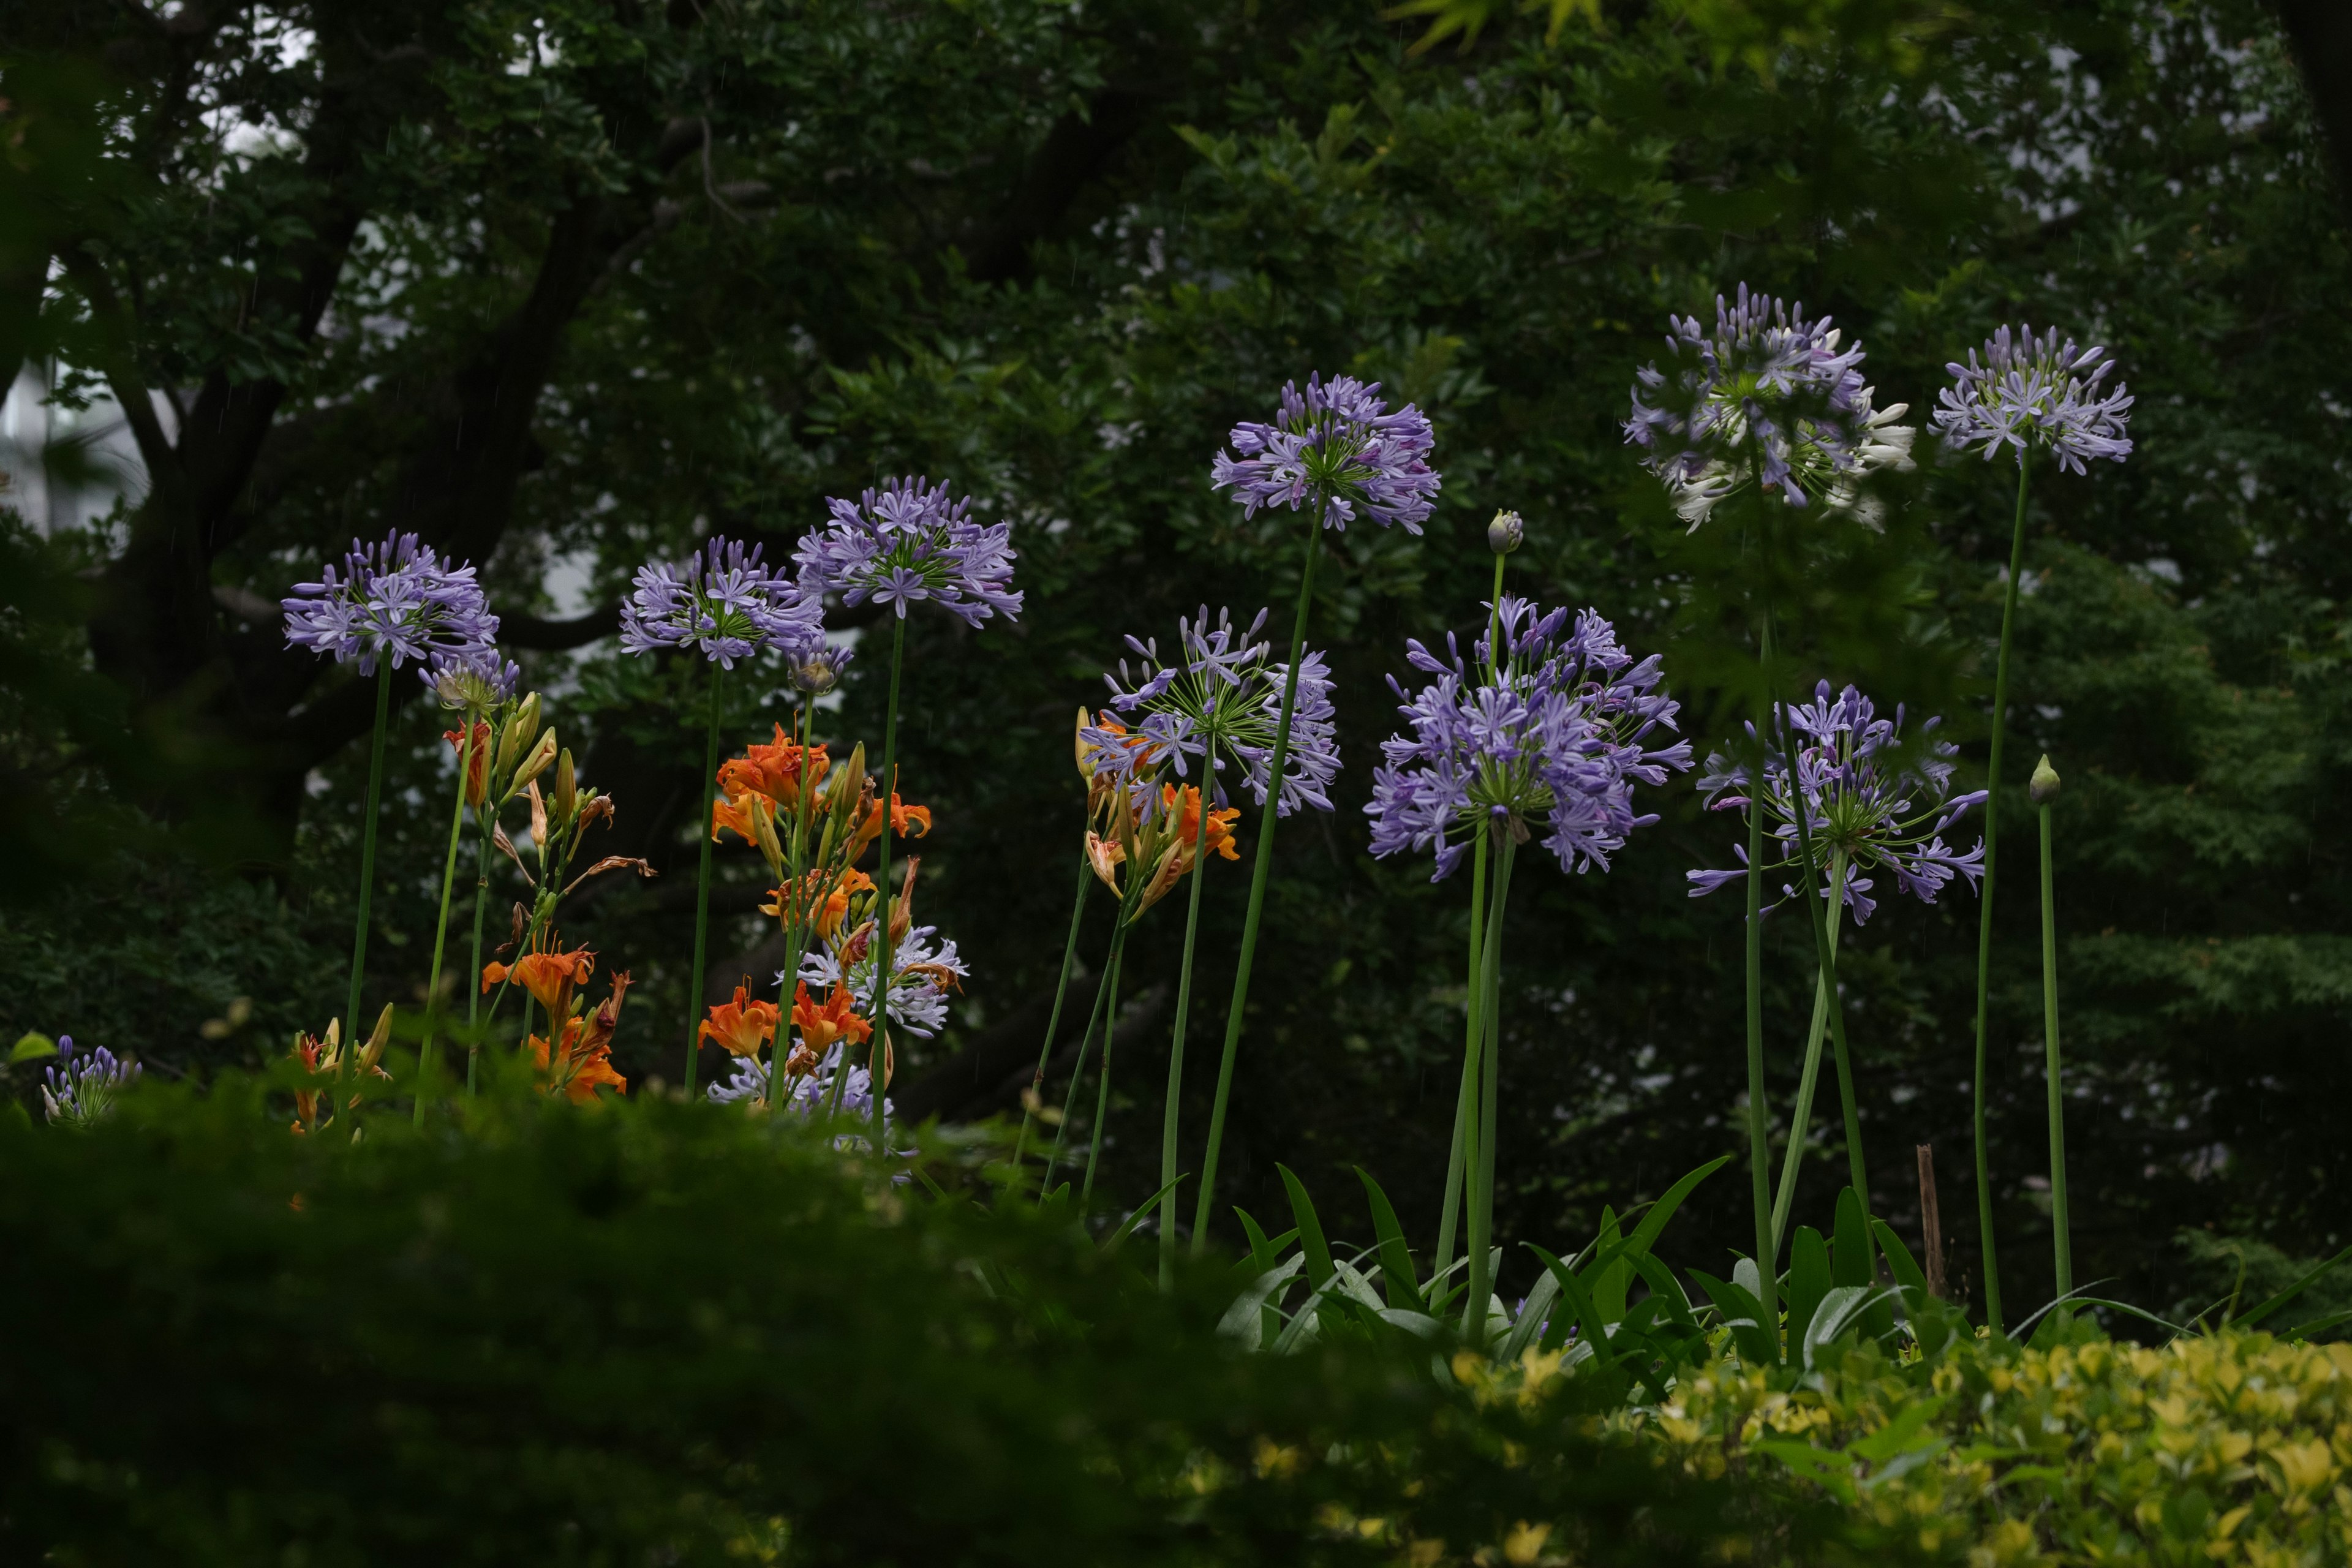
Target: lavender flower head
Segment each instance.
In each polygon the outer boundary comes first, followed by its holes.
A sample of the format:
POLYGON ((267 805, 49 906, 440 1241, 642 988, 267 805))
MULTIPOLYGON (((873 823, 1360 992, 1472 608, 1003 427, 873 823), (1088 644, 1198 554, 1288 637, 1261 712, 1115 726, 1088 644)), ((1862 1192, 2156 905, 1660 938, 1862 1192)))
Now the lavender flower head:
POLYGON ((626 652, 641 654, 674 647, 693 647, 723 668, 732 670, 735 661, 774 647, 796 661, 823 647, 822 605, 816 596, 762 563, 761 548, 715 538, 683 563, 650 563, 639 568, 622 608, 621 645, 626 652))
POLYGON ((413 533, 394 532, 378 544, 363 545, 355 538, 341 566, 324 565, 320 582, 298 584, 282 603, 288 644, 333 657, 340 663, 356 662, 361 675, 373 675, 379 658, 388 656, 394 669, 410 661, 426 663, 436 658, 487 653, 497 636, 499 618, 488 611, 473 566, 451 567, 413 533))
MULTIPOLYGON (((893 1026, 917 1037, 930 1038, 947 1020, 948 992, 970 973, 953 940, 939 937, 936 926, 915 926, 894 941, 891 953, 893 976, 889 991, 889 1015, 893 1026)), ((877 944, 870 941, 856 945, 845 966, 846 981, 860 1016, 873 1019, 877 944)), ((845 963, 835 953, 821 946, 803 956, 798 978, 820 996, 845 982, 845 963)), ((776 981, 787 994, 793 989, 781 971, 776 981)))
POLYGON ((79 1053, 69 1035, 58 1039, 58 1062, 47 1068, 41 1092, 47 1121, 88 1127, 110 1110, 116 1097, 142 1075, 138 1062, 121 1060, 104 1047, 79 1053))
POLYGON ((478 714, 487 713, 512 699, 522 675, 517 663, 502 659, 494 647, 484 646, 458 651, 436 654, 420 676, 444 709, 478 714))
MULTIPOLYGON (((1832 699, 1830 683, 1822 681, 1813 702, 1788 708, 1787 723, 1805 739, 1797 748, 1794 788, 1786 752, 1777 746, 1765 754, 1763 804, 1775 854, 1767 871, 1803 866, 1796 813, 1801 794, 1815 867, 1824 873, 1823 898, 1831 896, 1826 876, 1833 858, 1843 865, 1843 899, 1861 924, 1876 908, 1870 872, 1883 867, 1904 890, 1928 903, 1957 876, 1974 887, 1983 870, 1983 843, 1962 854, 1947 847, 1939 835, 1987 797, 1981 790, 1946 800, 1958 748, 1939 739, 1904 743, 1900 707, 1893 721, 1876 717, 1874 704, 1851 685, 1832 699)), ((1747 809, 1753 796, 1751 764, 1716 753, 1697 783, 1712 810, 1747 809)), ((1701 897, 1747 875, 1742 869, 1689 871, 1692 897, 1701 897)), ((1932 718, 1920 728, 1924 740, 1941 721, 1932 718)), ((1797 896, 1793 884, 1782 884, 1782 900, 1797 896)), ((1735 853, 1745 862, 1746 847, 1735 844, 1735 853)))
POLYGON ((1664 784, 1669 770, 1687 770, 1693 762, 1686 740, 1657 744, 1675 728, 1679 704, 1663 692, 1660 658, 1636 660, 1619 645, 1612 626, 1594 611, 1540 613, 1527 600, 1506 596, 1494 608, 1498 647, 1483 637, 1474 646, 1475 668, 1466 664, 1451 637, 1444 659, 1415 641, 1407 643, 1411 663, 1437 679, 1412 696, 1391 678, 1410 730, 1385 742, 1370 804, 1372 853, 1383 857, 1410 849, 1435 852, 1434 881, 1454 872, 1479 830, 1506 831, 1526 843, 1534 819, 1548 828, 1542 841, 1567 871, 1603 868, 1634 829, 1657 820, 1633 809, 1633 785, 1664 784))
POLYGON ((2038 338, 2030 327, 2001 327, 1963 364, 1947 364, 1955 384, 1941 391, 1934 420, 1946 443, 1961 451, 1981 448, 1988 462, 2006 445, 2014 448, 2021 465, 2030 444, 2055 454, 2061 468, 2084 474, 2084 459, 2104 458, 2120 462, 2133 450, 2125 432, 2133 398, 2122 384, 2103 391, 2102 383, 2116 368, 2102 346, 2081 350, 2070 338, 2062 343, 2054 329, 2038 338))
POLYGON ((1432 512, 1442 478, 1423 461, 1434 441, 1430 421, 1412 404, 1391 413, 1379 395, 1379 385, 1341 374, 1327 383, 1311 374, 1303 394, 1295 383, 1286 384, 1275 423, 1243 422, 1230 432, 1233 453, 1220 452, 1212 464, 1212 487, 1232 489, 1249 517, 1267 507, 1302 508, 1311 495, 1322 498, 1324 527, 1342 529, 1360 511, 1383 526, 1399 525, 1416 536, 1432 512))
POLYGON ((902 619, 913 602, 933 602, 975 627, 996 613, 1017 618, 1024 595, 1009 587, 1015 553, 1009 546, 1009 523, 983 526, 970 520, 971 498, 951 500, 948 488, 918 476, 893 480, 878 490, 867 489, 858 500, 830 499, 831 523, 804 536, 795 552, 803 580, 813 592, 839 591, 850 605, 868 600, 892 606, 902 619))
MULTIPOLYGON (((782 1100, 783 1109, 813 1122, 821 1117, 832 1100, 835 1077, 844 1070, 844 1046, 838 1042, 829 1048, 814 1069, 797 1077, 787 1074, 782 1100)), ((736 1058, 729 1079, 709 1084, 705 1093, 711 1101, 725 1104, 743 1102, 767 1103, 772 1065, 766 1061, 736 1058)), ((838 1112, 843 1122, 869 1127, 872 1118, 872 1079, 868 1068, 850 1067, 843 1085, 838 1112)), ((835 1139, 835 1147, 845 1151, 869 1148, 866 1138, 856 1133, 842 1133, 835 1139)), ((886 1094, 884 1101, 884 1140, 887 1147, 894 1126, 895 1108, 886 1094)), ((893 1149, 891 1152, 906 1156, 917 1151, 893 1149)))
POLYGON ((1696 317, 1670 318, 1668 345, 1675 364, 1670 373, 1653 363, 1637 373, 1625 438, 1647 451, 1643 463, 1667 485, 1677 511, 1695 531, 1720 502, 1754 481, 1791 507, 1807 507, 1815 500, 1875 527, 1884 507, 1860 489, 1863 479, 1877 469, 1910 469, 1915 427, 1897 424, 1908 405, 1874 410, 1874 389, 1862 380, 1862 346, 1843 347, 1828 317, 1807 321, 1801 305, 1750 292, 1743 282, 1733 303, 1717 297, 1716 325, 1709 331, 1696 317))
MULTIPOLYGON (((1221 775, 1230 763, 1237 766, 1260 805, 1267 799, 1272 752, 1289 665, 1270 659, 1271 645, 1256 638, 1268 616, 1263 608, 1245 630, 1235 631, 1229 610, 1221 609, 1213 626, 1205 605, 1195 620, 1180 619, 1175 659, 1163 662, 1155 641, 1126 640, 1143 663, 1133 674, 1123 658, 1116 678, 1107 675, 1111 707, 1129 721, 1124 735, 1099 724, 1081 731, 1098 773, 1126 783, 1140 811, 1167 766, 1181 779, 1190 777, 1192 760, 1205 763, 1215 805, 1229 804, 1221 775)), ((1340 768, 1329 675, 1323 653, 1309 650, 1302 658, 1276 814, 1286 817, 1306 805, 1329 813, 1328 789, 1340 768)))

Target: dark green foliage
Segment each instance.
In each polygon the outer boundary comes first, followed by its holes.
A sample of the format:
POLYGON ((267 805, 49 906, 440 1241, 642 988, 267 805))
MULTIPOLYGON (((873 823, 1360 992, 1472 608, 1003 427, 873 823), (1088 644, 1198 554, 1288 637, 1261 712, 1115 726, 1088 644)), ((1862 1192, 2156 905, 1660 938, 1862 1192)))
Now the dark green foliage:
POLYGON ((467 1132, 409 1133, 404 1113, 371 1122, 365 1142, 289 1136, 259 1085, 232 1077, 206 1099, 149 1091, 87 1136, 0 1119, 0 1188, 23 1196, 0 1216, 0 1331, 16 1349, 0 1365, 0 1554, 66 1563, 730 1563, 781 1547, 782 1562, 858 1563, 1388 1562, 1412 1538, 1496 1544, 1523 1521, 1554 1521, 1554 1542, 1590 1563, 1700 1563, 1746 1534, 1765 1557, 1842 1555, 1816 1514, 1751 1489, 1685 1480, 1635 1442, 1589 1436, 1582 1396, 1556 1382, 1547 1398, 1478 1404, 1407 1336, 1351 1337, 1292 1358, 1244 1354, 1213 1330, 1232 1289, 1221 1268, 1187 1274, 1163 1296, 1124 1258, 1013 1202, 993 1212, 881 1183, 809 1140, 657 1100, 583 1111, 523 1097, 479 1101, 467 1132))

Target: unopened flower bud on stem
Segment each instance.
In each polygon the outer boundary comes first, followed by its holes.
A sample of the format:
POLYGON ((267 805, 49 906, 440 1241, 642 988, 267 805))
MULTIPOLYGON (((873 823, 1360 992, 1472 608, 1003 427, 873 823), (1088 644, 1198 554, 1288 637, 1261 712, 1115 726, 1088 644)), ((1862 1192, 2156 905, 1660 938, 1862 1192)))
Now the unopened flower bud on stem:
POLYGON ((2037 805, 2046 805, 2059 795, 2061 780, 2045 752, 2030 780, 2029 791, 2032 801, 2037 805))
POLYGON ((1492 552, 1499 555, 1511 553, 1519 548, 1524 539, 1524 523, 1519 514, 1513 510, 1502 510, 1496 512, 1487 528, 1487 539, 1492 552))

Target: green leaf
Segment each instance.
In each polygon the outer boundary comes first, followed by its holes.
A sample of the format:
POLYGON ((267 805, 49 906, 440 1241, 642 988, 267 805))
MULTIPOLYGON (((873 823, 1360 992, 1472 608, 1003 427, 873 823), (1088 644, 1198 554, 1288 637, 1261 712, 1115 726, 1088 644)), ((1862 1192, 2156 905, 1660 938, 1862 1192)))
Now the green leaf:
POLYGON ((1328 1243, 1313 1205, 1304 1185, 1289 1168, 1277 1163, 1276 1169, 1288 1195, 1310 1280, 1319 1290, 1333 1279, 1334 1268, 1328 1243))
POLYGON ((1691 1172, 1675 1183, 1649 1210, 1632 1237, 1632 1251, 1639 1254, 1650 1252, 1667 1224, 1684 1202, 1703 1181, 1728 1162, 1732 1156, 1724 1155, 1691 1172))
MULTIPOLYGON (((1611 1344, 1600 1310, 1581 1279, 1557 1257, 1532 1244, 1528 1244, 1555 1280, 1569 1307, 1569 1320, 1554 1319, 1563 1339, 1568 1322, 1572 1321, 1584 1342, 1593 1347, 1595 1354, 1605 1358, 1611 1344)), ((1557 1342, 1548 1334, 1547 1342, 1557 1342)))
POLYGON ((1150 1214, 1162 1199, 1189 1177, 1189 1172, 1164 1184, 1130 1213, 1127 1217, 1103 1243, 1101 1249, 1106 1254, 1115 1252, 1143 1217, 1150 1214))
POLYGON ((1218 1332, 1255 1348, 1262 1348, 1275 1336, 1279 1318, 1268 1303, 1303 1266, 1303 1258, 1293 1258, 1278 1267, 1265 1271, 1235 1298, 1220 1320, 1218 1332), (1253 1330, 1252 1314, 1258 1314, 1258 1322, 1253 1330))
POLYGON ((1917 1398, 1906 1404, 1885 1426, 1849 1446, 1849 1452, 1875 1465, 1883 1463, 1914 1446, 1913 1439, 1942 1411, 1948 1400, 1942 1396, 1917 1398))
POLYGON ((2235 1327, 2252 1327, 2298 1295, 2325 1275, 2352 1257, 2352 1247, 2348 1247, 2318 1264, 2285 1289, 2258 1305, 2244 1314, 2231 1320, 2235 1327))
POLYGON ((1867 1287, 1874 1283, 1873 1262, 1863 1204, 1852 1185, 1842 1189, 1836 1205, 1832 1258, 1832 1281, 1840 1287, 1867 1287))
POLYGON ((1424 1303, 1417 1286, 1415 1269, 1408 1245, 1390 1201, 1374 1179, 1360 1165, 1355 1170, 1367 1193, 1378 1240, 1378 1249, 1389 1306, 1420 1311, 1424 1303))
POLYGON ((1619 1220, 1613 1209, 1604 1206, 1594 1261, 1580 1272, 1591 1287, 1591 1297, 1605 1323, 1613 1324, 1622 1320, 1625 1312, 1627 1289, 1633 1272, 1630 1265, 1622 1261, 1622 1254, 1625 1249, 1619 1220))
MULTIPOLYGON (((1545 1329, 1549 1310, 1558 1297, 1559 1287, 1557 1279, 1548 1268, 1529 1292, 1509 1333, 1499 1347, 1498 1355, 1504 1361, 1515 1361, 1537 1342, 1538 1334, 1545 1329)), ((1543 1338, 1548 1342, 1551 1336, 1544 1333, 1543 1338)))
POLYGON ((2352 1310, 2331 1314, 2281 1331, 2281 1337, 2290 1340, 2305 1340, 2352 1320, 2352 1310))
POLYGON ((1729 1330, 1743 1362, 1752 1366, 1774 1366, 1780 1362, 1777 1326, 1752 1292, 1740 1284, 1723 1281, 1703 1271, 1691 1268, 1690 1275, 1706 1295, 1729 1330))
POLYGON ((1791 1261, 1788 1283, 1787 1336, 1792 1348, 1802 1345, 1815 1312, 1834 1283, 1828 1251, 1820 1234, 1810 1226, 1798 1226, 1791 1248, 1791 1261))
POLYGON ((14 1064, 58 1056, 58 1048, 53 1039, 38 1034, 28 1032, 18 1038, 10 1051, 9 1061, 14 1064))
POLYGON ((1922 1270, 1895 1232, 1884 1220, 1872 1219, 1872 1231, 1904 1296, 1905 1308, 1913 1335, 1923 1353, 1932 1357, 1941 1352, 1957 1334, 1958 1310, 1932 1296, 1922 1270))
POLYGON ((1822 1297, 1806 1326, 1801 1342, 1803 1364, 1809 1371, 1814 1368, 1817 1352, 1846 1333, 1879 1297, 1869 1286, 1833 1286, 1822 1297))

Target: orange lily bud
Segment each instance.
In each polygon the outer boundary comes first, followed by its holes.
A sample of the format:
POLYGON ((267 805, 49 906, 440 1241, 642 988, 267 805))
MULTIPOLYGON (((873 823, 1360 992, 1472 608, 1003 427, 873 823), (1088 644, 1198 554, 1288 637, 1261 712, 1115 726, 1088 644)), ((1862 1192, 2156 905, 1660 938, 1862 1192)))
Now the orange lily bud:
POLYGON ((509 787, 510 792, 527 785, 554 763, 559 750, 555 731, 551 728, 540 735, 538 742, 522 762, 509 787))
POLYGON ((911 902, 912 889, 920 860, 920 857, 909 857, 906 863, 900 895, 892 903, 889 926, 893 946, 904 938, 911 924, 911 902))
POLYGON ((1076 763, 1082 779, 1091 783, 1095 773, 1091 759, 1096 747, 1085 739, 1084 732, 1091 724, 1089 710, 1082 705, 1076 710, 1075 747, 1076 763))
POLYGON ((445 739, 459 755, 461 766, 466 773, 465 795, 467 805, 479 808, 485 802, 493 740, 490 725, 478 721, 460 729, 445 731, 445 739))
POLYGON ((533 781, 525 785, 532 832, 539 859, 544 868, 549 854, 550 819, 544 800, 537 784, 533 781))
POLYGON ((552 804, 554 822, 559 830, 572 823, 578 802, 575 770, 572 755, 566 748, 560 752, 556 768, 552 804))

